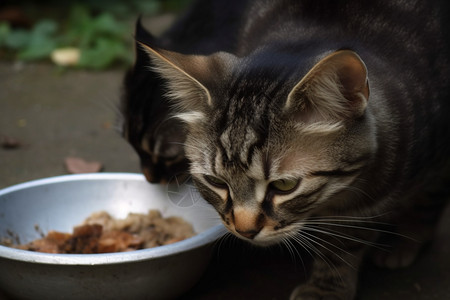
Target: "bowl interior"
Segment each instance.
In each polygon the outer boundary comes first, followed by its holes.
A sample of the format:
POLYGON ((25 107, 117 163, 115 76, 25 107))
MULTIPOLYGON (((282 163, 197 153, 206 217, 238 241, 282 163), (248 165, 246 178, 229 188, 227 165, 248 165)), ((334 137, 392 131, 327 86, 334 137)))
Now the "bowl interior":
POLYGON ((51 230, 66 232, 72 232, 73 227, 79 224, 92 213, 98 211, 106 211, 116 218, 125 218, 129 212, 146 213, 151 209, 159 209, 164 217, 171 216, 180 216, 192 224, 197 234, 201 233, 216 225, 220 224, 219 217, 213 208, 203 200, 196 190, 189 182, 165 186, 148 183, 142 175, 136 174, 112 173, 101 173, 97 174, 69 175, 38 180, 14 186, 0 191, 0 238, 10 238, 21 243, 26 243, 40 237, 41 233, 46 233, 51 230))

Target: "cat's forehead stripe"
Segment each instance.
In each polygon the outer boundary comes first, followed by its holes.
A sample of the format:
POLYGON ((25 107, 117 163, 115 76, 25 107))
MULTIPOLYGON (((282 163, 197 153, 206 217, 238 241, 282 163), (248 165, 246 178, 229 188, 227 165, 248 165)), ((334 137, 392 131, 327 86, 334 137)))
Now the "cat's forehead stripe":
POLYGON ((265 144, 267 137, 267 133, 270 122, 268 115, 268 108, 267 100, 263 97, 251 97, 251 98, 229 99, 228 106, 225 112, 217 123, 221 130, 218 135, 218 140, 223 159, 226 159, 226 163, 230 165, 238 165, 243 168, 247 169, 253 160, 255 151, 260 148, 265 144))
POLYGON ((239 127, 234 127, 230 126, 220 135, 220 145, 222 149, 223 159, 226 159, 227 164, 234 165, 239 165, 242 167, 248 168, 249 165, 252 160, 255 147, 259 144, 261 139, 258 135, 252 128, 246 127, 245 128, 239 127))

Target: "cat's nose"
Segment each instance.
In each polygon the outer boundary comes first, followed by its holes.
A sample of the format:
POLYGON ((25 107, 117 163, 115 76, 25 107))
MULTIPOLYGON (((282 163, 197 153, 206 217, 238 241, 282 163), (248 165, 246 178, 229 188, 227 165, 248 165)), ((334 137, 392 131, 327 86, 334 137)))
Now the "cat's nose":
POLYGON ((156 168, 148 166, 143 165, 142 168, 142 172, 144 175, 147 181, 151 183, 158 183, 163 184, 167 183, 167 181, 165 177, 163 177, 159 168, 156 168))
POLYGON ((151 169, 147 166, 142 165, 142 172, 144 175, 147 181, 152 183, 156 183, 157 181, 151 169))
POLYGON ((255 212, 250 209, 240 208, 235 208, 232 213, 233 221, 236 232, 240 235, 244 237, 249 239, 253 239, 261 230, 263 226, 263 219, 261 219, 265 217, 258 212, 255 212))

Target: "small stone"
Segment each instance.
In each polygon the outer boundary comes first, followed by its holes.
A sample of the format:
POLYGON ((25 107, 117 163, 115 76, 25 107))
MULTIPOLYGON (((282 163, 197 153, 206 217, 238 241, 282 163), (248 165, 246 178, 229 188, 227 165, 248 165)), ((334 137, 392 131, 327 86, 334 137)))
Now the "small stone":
POLYGON ((63 48, 55 49, 51 54, 51 60, 56 64, 62 66, 72 66, 77 65, 80 59, 81 54, 79 48, 68 47, 67 48, 63 48))
POLYGON ((24 145, 18 139, 8 136, 2 136, 0 139, 0 144, 2 148, 7 149, 15 149, 19 148, 24 145))

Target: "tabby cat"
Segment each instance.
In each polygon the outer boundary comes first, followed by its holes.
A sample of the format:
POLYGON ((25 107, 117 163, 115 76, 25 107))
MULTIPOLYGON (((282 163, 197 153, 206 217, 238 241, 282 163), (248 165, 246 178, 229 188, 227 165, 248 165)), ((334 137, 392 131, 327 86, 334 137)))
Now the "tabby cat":
POLYGON ((255 244, 264 246, 279 243, 295 244, 306 249, 315 259, 309 280, 292 291, 291 299, 354 299, 356 292, 358 271, 364 256, 369 253, 378 265, 393 268, 406 266, 413 262, 423 245, 429 242, 448 195, 450 137, 448 24, 444 23, 449 10, 437 1, 401 0, 361 1, 327 0, 289 0, 228 1, 200 1, 162 37, 155 39, 137 23, 137 62, 126 78, 126 93, 122 104, 125 119, 124 134, 142 157, 142 164, 150 181, 167 180, 188 170, 203 197, 217 210, 225 225, 234 235, 255 244))

